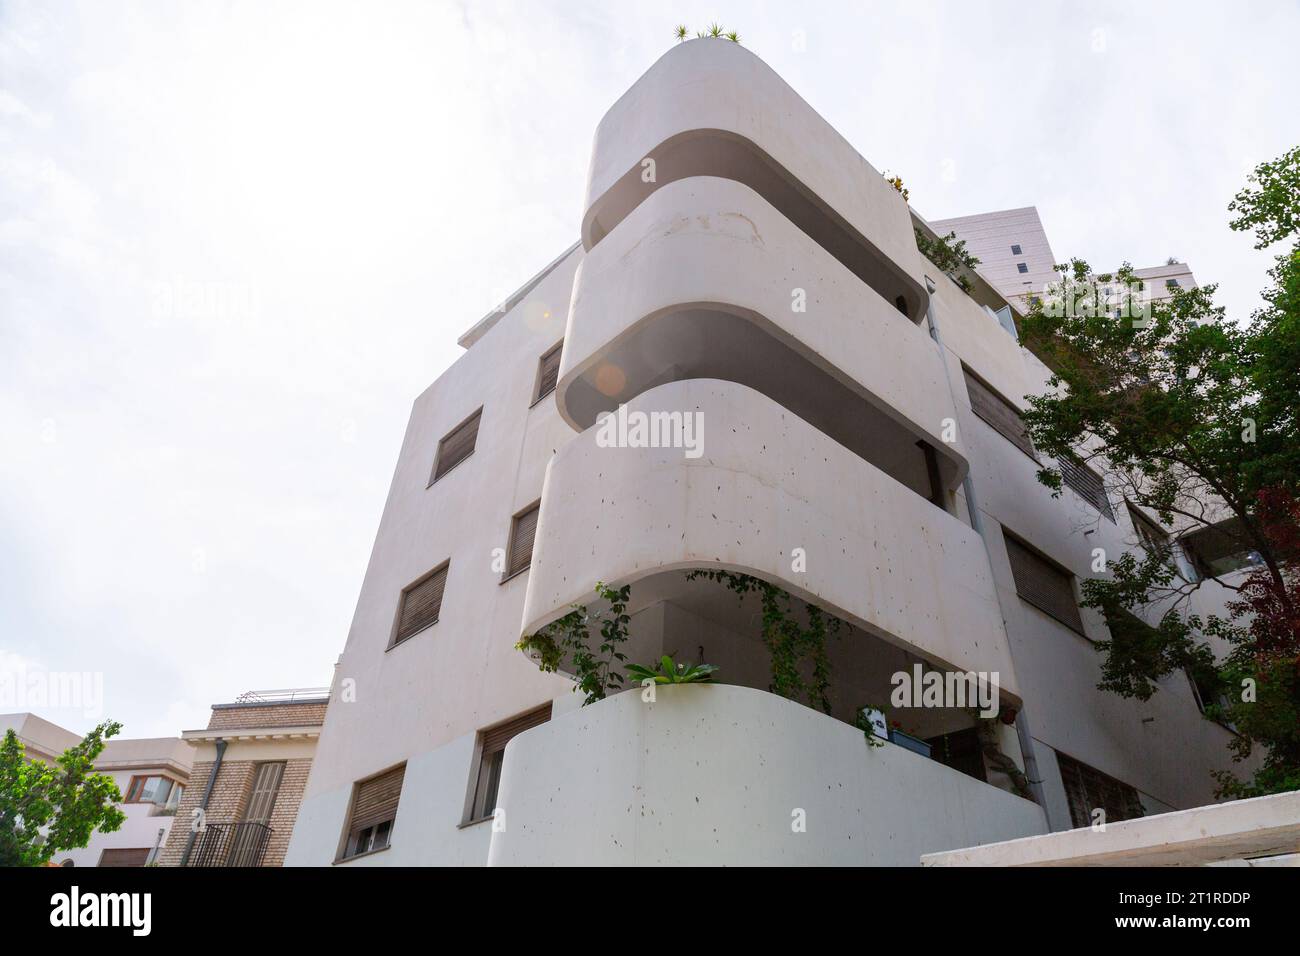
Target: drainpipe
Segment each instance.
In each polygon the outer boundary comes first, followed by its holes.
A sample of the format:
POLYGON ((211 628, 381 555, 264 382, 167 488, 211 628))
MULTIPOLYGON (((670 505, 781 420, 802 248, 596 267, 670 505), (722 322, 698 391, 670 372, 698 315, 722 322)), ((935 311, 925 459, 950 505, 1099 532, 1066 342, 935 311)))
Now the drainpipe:
MULTIPOLYGON (((1051 823, 1048 807, 1042 787, 1042 778, 1037 763, 1025 713, 1023 706, 1016 715, 1015 725, 1024 765, 1025 775, 1035 802, 1042 808, 1050 829, 1051 823)), ((992 556, 985 533, 975 493, 974 484, 969 469, 962 483, 971 525, 981 539, 991 571, 992 567, 992 556)), ((939 351, 950 393, 955 405, 956 394, 944 355, 945 352, 931 298, 927 303, 926 315, 930 333, 939 351)), ((934 284, 927 278, 928 291, 934 293, 934 284)))
MULTIPOLYGON (((219 738, 215 741, 216 751, 216 758, 211 769, 200 806, 205 815, 228 742, 223 738, 219 738)), ((198 834, 192 827, 180 862, 180 866, 187 866, 198 834)))

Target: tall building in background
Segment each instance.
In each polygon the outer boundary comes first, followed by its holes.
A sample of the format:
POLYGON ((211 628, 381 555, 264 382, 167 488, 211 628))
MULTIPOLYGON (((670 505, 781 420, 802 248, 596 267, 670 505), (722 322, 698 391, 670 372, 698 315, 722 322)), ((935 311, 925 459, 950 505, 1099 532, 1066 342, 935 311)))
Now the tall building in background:
POLYGON ((1058 278, 1054 268, 1056 260, 1036 207, 1031 206, 934 221, 929 224, 940 236, 954 232, 958 239, 966 241, 966 249, 980 261, 978 269, 981 275, 1021 312, 1025 311, 1028 295, 1041 293, 1046 286, 1058 278))
MULTIPOLYGON (((1098 691, 1105 620, 1078 602, 1096 547, 1116 556, 1164 533, 1081 463, 1061 462, 1066 486, 1057 498, 1034 477, 1044 463, 1019 419, 1027 396, 1046 389, 1049 370, 1016 340, 1007 303, 1050 276, 1052 252, 1032 208, 981 227, 972 249, 987 263, 962 287, 920 255, 913 230, 925 224, 862 156, 753 53, 734 43, 701 38, 671 48, 610 108, 595 133, 579 242, 460 339, 467 351, 414 402, 285 864, 919 864, 921 855, 1072 828, 1208 804, 1215 798, 1211 770, 1228 768, 1230 731, 1203 718, 1192 682, 1176 673, 1146 702, 1098 691), (582 707, 567 660, 549 674, 514 646, 581 606, 598 613, 597 582, 630 587, 628 658, 649 665, 661 656, 718 666, 715 684, 638 687, 582 707), (830 678, 825 701, 778 696, 760 603, 694 571, 740 574, 787 592, 800 620, 814 608, 843 622, 825 641, 830 678), (972 674, 997 682, 987 707, 896 692, 972 674), (998 266, 997 245, 1026 270, 998 266)), ((1216 610, 1228 592, 1211 581, 1196 594, 1197 611, 1216 610)), ((215 771, 204 753, 187 796, 215 771)))
MULTIPOLYGON (((980 262, 978 272, 1021 313, 1026 310, 1030 295, 1041 295, 1046 286, 1059 278, 1053 266, 1056 262, 1044 227, 1036 207, 1032 206, 933 221, 928 224, 939 236, 953 233, 980 262)), ((1134 268, 1134 276, 1144 283, 1144 290, 1151 299, 1157 301, 1169 298, 1176 290, 1196 287, 1196 283, 1188 264, 1171 260, 1162 266, 1134 268)), ((1103 288, 1103 296, 1119 298, 1120 293, 1103 288)))

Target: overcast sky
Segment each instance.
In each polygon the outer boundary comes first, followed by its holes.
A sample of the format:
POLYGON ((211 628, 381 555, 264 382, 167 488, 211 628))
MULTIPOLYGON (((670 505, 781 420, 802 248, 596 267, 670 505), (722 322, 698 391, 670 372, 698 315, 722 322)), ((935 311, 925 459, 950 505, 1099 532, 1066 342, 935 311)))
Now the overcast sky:
MULTIPOLYGON (((879 169, 903 175, 917 211, 931 219, 1037 204, 1058 258, 1078 254, 1100 267, 1185 259, 1237 317, 1254 309, 1271 258, 1228 229, 1226 206, 1250 167, 1300 142, 1296 3, 618 3, 286 3, 1 2, 0 30, 0 681, 52 671, 103 673, 105 714, 126 722, 124 736, 171 735, 206 723, 208 706, 250 689, 326 684, 343 645, 412 400, 460 354, 456 337, 577 237, 591 134, 604 111, 672 42, 673 25, 731 27, 879 169)), ((83 731, 99 714, 3 701, 83 731)))

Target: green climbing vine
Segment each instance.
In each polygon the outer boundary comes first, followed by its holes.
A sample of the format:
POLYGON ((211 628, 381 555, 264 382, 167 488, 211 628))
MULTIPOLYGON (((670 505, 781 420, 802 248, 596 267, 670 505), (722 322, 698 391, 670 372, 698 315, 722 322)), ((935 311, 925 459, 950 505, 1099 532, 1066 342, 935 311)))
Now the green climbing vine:
POLYGON ((829 697, 831 669, 826 647, 827 636, 840 633, 844 622, 811 603, 804 603, 808 626, 802 626, 792 615, 793 597, 785 590, 756 577, 719 570, 699 570, 688 571, 687 580, 705 579, 723 584, 741 598, 755 592, 760 598, 762 610, 762 638, 771 655, 772 682, 769 689, 774 693, 795 701, 806 700, 810 706, 819 706, 826 714, 831 712, 829 697), (805 679, 805 671, 810 671, 810 677, 805 679))
POLYGON ((973 270, 980 264, 980 260, 965 250, 965 240, 958 240, 954 231, 932 240, 918 228, 914 230, 919 251, 939 269, 955 282, 969 295, 973 285, 962 270, 973 270))
POLYGON ((605 699, 607 692, 622 690, 626 677, 617 669, 628 659, 619 648, 627 641, 630 618, 626 611, 630 594, 630 584, 616 589, 599 582, 595 588, 597 598, 608 603, 608 607, 592 614, 585 605, 573 605, 568 613, 535 633, 523 636, 515 645, 516 649, 530 652, 543 672, 556 672, 566 657, 571 659, 576 682, 574 690, 584 693, 583 706, 605 699), (597 626, 601 641, 594 652, 591 648, 589 637, 592 626, 597 626))

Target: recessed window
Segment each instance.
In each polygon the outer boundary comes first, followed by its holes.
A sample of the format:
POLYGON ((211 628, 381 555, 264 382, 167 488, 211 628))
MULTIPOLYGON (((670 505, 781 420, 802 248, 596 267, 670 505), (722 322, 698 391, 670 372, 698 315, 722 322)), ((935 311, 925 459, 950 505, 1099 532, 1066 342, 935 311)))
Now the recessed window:
POLYGON ((1168 279, 1165 281, 1166 289, 1173 290, 1181 288, 1179 281, 1176 279, 1168 279))
POLYGON ((1111 522, 1116 523, 1115 516, 1107 496, 1102 477, 1095 471, 1078 458, 1071 456, 1057 458, 1057 463, 1064 483, 1111 522))
POLYGON ((1250 547, 1251 543, 1239 519, 1233 518, 1192 532, 1183 537, 1180 543, 1185 554, 1192 565, 1202 577, 1220 576, 1247 568, 1260 566, 1263 562, 1258 552, 1250 547))
POLYGON ((130 782, 125 802, 130 803, 150 803, 162 807, 175 808, 179 803, 185 787, 167 777, 160 776, 133 776, 130 782))
POLYGON ((505 578, 513 577, 530 566, 540 506, 540 503, 535 503, 512 518, 506 567, 505 578))
POLYGON ((563 344, 562 342, 554 347, 540 358, 539 365, 532 403, 535 404, 555 390, 557 383, 563 344))
POLYGON ((404 776, 405 764, 356 784, 354 792, 346 840, 341 858, 345 859, 386 848, 389 844, 399 802, 404 776))
POLYGON ((1018 244, 1011 245, 1011 250, 1012 254, 1018 256, 1022 254, 1022 247, 1018 244))
POLYGON ((550 720, 552 705, 548 703, 543 706, 481 732, 480 739, 478 768, 474 781, 474 791, 470 803, 470 812, 466 822, 473 822, 491 817, 496 809, 498 791, 506 746, 509 741, 524 731, 540 725, 550 720))
POLYGON ((1033 444, 1025 428, 1018 409, 963 366, 968 393, 972 410, 979 417, 1032 458, 1036 460, 1033 444))
POLYGON ((438 480, 473 453, 482 412, 481 408, 445 436, 439 443, 433 473, 429 484, 438 480))
POLYGON ((1025 274, 1029 271, 1026 263, 1022 262, 1017 263, 1017 269, 1020 274, 1025 274))
POLYGON ((1073 575, 1010 535, 1004 533, 1006 549, 1018 596, 1082 635, 1084 630, 1073 587, 1073 575))
POLYGON ((1105 813, 1104 822, 1111 823, 1143 817, 1144 813, 1137 791, 1132 787, 1058 752, 1057 758, 1073 824, 1075 828, 1091 827, 1095 822, 1093 812, 1099 809, 1105 813))
POLYGON ((389 648, 393 647, 438 622, 449 568, 449 561, 402 591, 397 622, 389 648))

